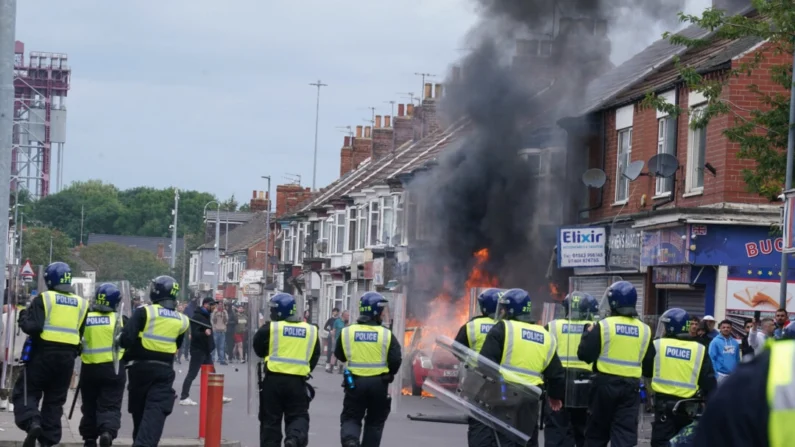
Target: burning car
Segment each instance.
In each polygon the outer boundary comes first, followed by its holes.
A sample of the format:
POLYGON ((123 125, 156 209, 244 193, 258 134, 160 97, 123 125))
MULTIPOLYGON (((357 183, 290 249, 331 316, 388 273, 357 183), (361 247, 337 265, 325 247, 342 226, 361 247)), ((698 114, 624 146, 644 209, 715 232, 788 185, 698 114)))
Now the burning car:
POLYGON ((405 394, 410 394, 414 396, 419 396, 423 394, 422 385, 427 378, 431 378, 436 383, 446 388, 455 389, 458 383, 459 369, 460 365, 458 359, 451 353, 434 345, 425 346, 420 343, 422 339, 422 327, 411 327, 406 329, 405 346, 408 354, 405 358, 403 368, 403 389, 405 394))

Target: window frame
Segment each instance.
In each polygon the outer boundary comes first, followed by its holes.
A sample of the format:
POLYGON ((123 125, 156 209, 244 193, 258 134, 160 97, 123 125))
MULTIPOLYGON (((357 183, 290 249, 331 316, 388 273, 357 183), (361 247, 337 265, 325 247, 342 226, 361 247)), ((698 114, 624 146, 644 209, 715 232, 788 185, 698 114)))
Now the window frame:
MULTIPOLYGON (((675 155, 675 143, 676 139, 675 124, 676 118, 669 115, 658 118, 657 155, 666 154, 675 155)), ((655 198, 668 197, 673 193, 674 177, 662 178, 658 176, 655 180, 655 198)))
POLYGON ((378 234, 381 240, 381 245, 388 246, 394 245, 392 238, 393 239, 395 232, 395 213, 396 197, 392 195, 380 197, 380 213, 381 211, 378 234), (389 212, 390 220, 388 224, 386 219, 387 211, 389 212))
POLYGON ((707 137, 707 126, 695 130, 689 126, 699 115, 705 111, 707 103, 701 103, 690 107, 688 125, 687 171, 685 177, 685 195, 694 195, 703 194, 705 181, 703 163, 699 164, 696 160, 696 155, 697 145, 703 141, 703 146, 700 152, 706 161, 707 137), (698 172, 700 172, 701 182, 701 186, 695 186, 694 183, 698 177, 698 172))
POLYGON ((346 211, 346 221, 347 223, 346 240, 345 248, 344 252, 350 252, 355 250, 357 239, 358 241, 358 235, 357 231, 358 225, 358 207, 348 207, 346 211))
POLYGON ((292 229, 289 225, 283 230, 282 251, 282 262, 285 263, 292 262, 292 250, 293 246, 292 237, 292 229))
POLYGON ((369 213, 369 204, 364 204, 359 207, 358 216, 357 233, 357 238, 356 243, 355 250, 363 250, 367 244, 367 242, 369 231, 368 223, 369 213))
POLYGON ((372 247, 384 245, 384 241, 380 240, 381 218, 381 204, 382 202, 379 198, 369 202, 369 207, 367 231, 367 247, 372 247))
POLYGON ((346 210, 341 210, 335 213, 335 226, 334 230, 335 232, 334 236, 335 240, 333 251, 332 253, 338 255, 344 253, 346 245, 346 239, 347 235, 346 226, 347 219, 346 218, 346 210))
POLYGON ((407 221, 406 206, 405 202, 406 197, 405 193, 399 193, 394 195, 395 199, 395 229, 393 234, 393 238, 399 235, 399 240, 396 245, 407 245, 408 241, 408 233, 407 229, 408 225, 407 221))
POLYGON ((616 158, 617 162, 616 168, 614 204, 624 204, 628 202, 630 193, 630 180, 623 175, 626 167, 631 163, 633 127, 632 126, 617 130, 617 154, 616 158), (629 145, 625 148, 627 152, 622 152, 622 145, 623 135, 628 135, 626 139, 629 145), (625 196, 619 197, 622 185, 624 190, 625 196), (624 158, 624 169, 622 169, 622 158, 624 158))

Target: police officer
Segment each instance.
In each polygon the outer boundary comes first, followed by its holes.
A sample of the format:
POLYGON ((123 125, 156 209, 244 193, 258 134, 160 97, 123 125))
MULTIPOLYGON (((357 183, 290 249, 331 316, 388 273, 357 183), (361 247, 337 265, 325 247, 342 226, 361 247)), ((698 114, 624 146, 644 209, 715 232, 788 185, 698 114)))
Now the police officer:
POLYGON ((175 279, 169 276, 159 276, 152 281, 149 294, 152 304, 136 309, 122 332, 119 345, 125 349, 124 360, 127 364, 128 376, 128 409, 133 419, 133 446, 156 446, 160 440, 167 416, 171 414, 177 395, 172 387, 175 377, 173 362, 177 351, 189 326, 189 319, 175 310, 179 286, 175 279))
POLYGON ((72 293, 70 267, 64 262, 54 262, 45 268, 44 279, 48 290, 33 299, 27 309, 20 311, 19 322, 20 329, 30 336, 32 342, 30 358, 22 374, 15 383, 13 395, 15 422, 18 427, 28 432, 23 447, 34 447, 37 439, 42 446, 53 446, 61 441, 61 417, 71 381, 90 302, 72 293), (27 400, 24 394, 25 374, 27 378, 27 400), (41 399, 41 411, 37 408, 41 399))
MULTIPOLYGON (((487 335, 480 352, 481 356, 501 366, 504 380, 510 383, 527 384, 539 387, 545 386, 553 411, 560 411, 565 394, 565 377, 563 367, 556 351, 556 342, 545 329, 534 322, 531 315, 531 299, 527 291, 520 289, 510 289, 499 296, 498 315, 499 322, 494 325, 487 335)), ((531 436, 526 446, 538 447, 538 400, 524 402, 519 412, 523 420, 518 422, 516 428, 531 436)), ((504 438, 503 434, 498 434, 499 446, 508 447, 517 445, 514 441, 504 438)))
POLYGON ((585 429, 587 421, 587 390, 580 390, 580 383, 584 383, 587 387, 591 374, 591 366, 577 358, 577 352, 585 325, 591 323, 593 319, 598 313, 598 301, 589 294, 576 291, 566 297, 562 303, 565 314, 564 318, 550 321, 546 327, 557 343, 557 353, 564 368, 567 382, 567 393, 576 393, 576 395, 566 397, 563 410, 558 412, 546 411, 545 416, 546 429, 545 438, 545 447, 568 447, 573 446, 582 447, 585 443, 585 429), (581 398, 583 405, 578 407, 581 398))
POLYGON ((320 350, 316 326, 301 321, 294 297, 286 293, 277 293, 269 301, 271 321, 264 324, 255 334, 253 341, 254 352, 260 357, 264 357, 264 376, 261 382, 259 399, 260 443, 261 447, 280 447, 282 438, 282 418, 284 418, 285 430, 284 447, 305 447, 308 443, 310 393, 314 392, 306 381, 319 360, 320 350))
POLYGON ((391 409, 391 399, 388 394, 388 387, 400 367, 402 360, 401 348, 397 339, 388 328, 382 326, 382 313, 388 304, 387 300, 378 292, 367 292, 360 297, 359 317, 356 323, 344 328, 339 336, 335 350, 335 356, 341 362, 348 362, 343 384, 345 391, 341 416, 341 441, 343 447, 379 447, 384 426, 391 409), (364 419, 364 429, 362 430, 362 419, 364 419))
POLYGON ((668 447, 671 439, 683 428, 692 422, 689 418, 673 414, 673 407, 679 400, 693 398, 700 390, 705 398, 712 392, 717 385, 710 359, 703 345, 689 339, 690 315, 681 308, 671 308, 660 316, 657 333, 658 337, 653 343, 656 352, 653 371, 644 371, 644 375, 652 378, 651 388, 655 393, 655 418, 652 426, 651 447, 668 447))
MULTIPOLYGON (((487 289, 478 296, 478 304, 482 315, 474 317, 468 322, 461 326, 456 336, 455 341, 467 347, 478 353, 485 340, 486 336, 496 322, 495 317, 500 292, 496 289, 487 289)), ((495 444, 493 430, 477 420, 470 417, 468 420, 468 432, 467 434, 469 447, 490 447, 495 444)))
POLYGON ((586 428, 586 446, 606 446, 608 441, 615 446, 637 446, 640 398, 639 387, 643 369, 649 370, 653 365, 655 349, 652 343, 651 330, 647 325, 636 318, 637 293, 635 287, 627 281, 619 281, 607 288, 604 299, 608 302, 611 315, 597 323, 588 326, 582 337, 577 353, 579 360, 593 364, 592 390, 589 397, 589 417, 586 428))
POLYGON ((783 333, 782 340, 777 340, 747 363, 741 363, 711 396, 705 410, 704 414, 700 417, 693 442, 693 446, 712 445, 726 447, 758 446, 763 447, 782 447, 791 445, 795 436, 795 421, 792 417, 795 405, 795 375, 793 371, 795 367, 795 325, 791 325, 783 333))
MULTIPOLYGON (((97 288, 92 306, 86 319, 81 356, 82 367, 80 373, 80 391, 82 395, 82 418, 78 429, 86 446, 96 446, 98 437, 100 447, 108 447, 116 437, 121 424, 121 406, 126 379, 123 368, 116 374, 113 363, 114 333, 117 323, 117 307, 121 300, 121 293, 115 285, 105 282, 97 288)), ((119 357, 123 356, 123 351, 119 351, 119 357)), ((124 322, 118 322, 121 326, 124 322)))

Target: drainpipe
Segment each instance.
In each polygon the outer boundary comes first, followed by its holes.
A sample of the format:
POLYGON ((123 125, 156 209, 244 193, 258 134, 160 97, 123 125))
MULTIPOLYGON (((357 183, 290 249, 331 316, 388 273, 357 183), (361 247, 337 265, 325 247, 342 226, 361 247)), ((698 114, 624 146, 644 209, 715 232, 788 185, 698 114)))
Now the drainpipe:
MULTIPOLYGON (((676 192, 676 171, 672 177, 672 186, 671 193, 668 199, 662 201, 653 205, 652 207, 652 211, 656 211, 660 207, 674 201, 676 192)), ((673 131, 674 138, 673 147, 673 154, 676 158, 678 151, 678 126, 679 118, 678 116, 674 118, 673 131)), ((679 99, 680 87, 678 84, 675 88, 675 101, 674 105, 678 107, 679 105, 679 99)))

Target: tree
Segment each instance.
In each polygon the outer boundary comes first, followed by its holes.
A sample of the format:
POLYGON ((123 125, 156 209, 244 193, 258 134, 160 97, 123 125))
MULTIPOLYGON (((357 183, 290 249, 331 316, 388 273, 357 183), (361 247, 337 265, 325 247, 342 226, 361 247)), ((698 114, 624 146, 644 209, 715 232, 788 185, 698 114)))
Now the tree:
POLYGON ((59 230, 45 227, 24 227, 22 241, 22 259, 31 261, 32 265, 47 265, 52 261, 60 261, 68 263, 75 271, 79 270, 75 262, 71 252, 73 244, 69 237, 59 230), (52 256, 50 256, 50 249, 52 246, 52 256))
POLYGON ((234 211, 238 210, 238 203, 235 198, 234 193, 230 198, 226 200, 221 202, 221 209, 229 211, 234 211))
POLYGON ((125 279, 129 281, 131 286, 140 289, 146 288, 151 280, 157 276, 169 273, 169 266, 153 254, 147 251, 128 247, 108 242, 109 243, 94 244, 81 248, 79 257, 97 268, 97 282, 113 281, 125 279))
POLYGON ((245 212, 250 212, 251 210, 250 205, 249 203, 245 203, 239 207, 238 211, 245 212))
MULTIPOLYGON (((749 76, 766 62, 766 56, 758 50, 751 61, 732 68, 728 74, 717 79, 700 75, 694 68, 681 66, 677 58, 676 63, 683 80, 691 90, 700 92, 707 98, 708 104, 702 116, 692 120, 691 128, 704 128, 712 118, 723 115, 730 115, 730 125, 723 131, 729 141, 738 143, 740 148, 738 158, 754 160, 757 164, 742 171, 749 190, 773 200, 781 193, 786 173, 786 149, 788 140, 790 99, 789 91, 792 87, 792 64, 773 64, 770 68, 770 78, 777 87, 776 91, 764 91, 756 84, 751 84, 748 89, 751 94, 757 97, 762 108, 746 111, 730 103, 724 94, 724 89, 732 78, 749 76)), ((680 14, 681 20, 715 32, 713 36, 700 39, 691 39, 669 33, 663 35, 672 43, 694 49, 705 46, 716 40, 735 40, 750 37, 767 40, 773 55, 792 54, 795 35, 795 4, 790 0, 752 0, 758 13, 747 16, 726 16, 722 10, 708 9, 700 16, 680 14)), ((650 93, 644 103, 675 116, 687 112, 677 106, 670 104, 650 93)))

